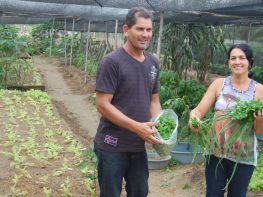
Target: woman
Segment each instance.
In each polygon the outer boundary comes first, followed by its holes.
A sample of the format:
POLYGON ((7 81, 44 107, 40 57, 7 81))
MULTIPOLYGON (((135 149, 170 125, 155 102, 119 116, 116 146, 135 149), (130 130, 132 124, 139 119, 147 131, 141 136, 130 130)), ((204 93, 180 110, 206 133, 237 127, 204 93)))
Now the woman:
MULTIPOLYGON (((251 48, 244 44, 238 44, 231 47, 228 52, 228 65, 232 72, 231 76, 224 78, 220 78, 216 80, 211 84, 203 98, 196 108, 190 112, 190 117, 197 117, 198 120, 201 120, 215 104, 215 116, 222 114, 222 110, 228 109, 232 107, 236 104, 236 98, 240 98, 242 100, 254 100, 259 99, 263 102, 263 85, 256 82, 248 77, 249 70, 253 64, 253 54, 251 48)), ((233 172, 233 168, 236 162, 237 153, 242 144, 238 140, 233 145, 233 151, 227 153, 221 161, 221 165, 217 165, 222 156, 222 150, 227 139, 235 129, 236 125, 234 125, 219 136, 217 139, 221 149, 214 151, 206 165, 206 172, 205 170, 207 188, 206 197, 223 197, 225 191, 224 189, 233 172)), ((238 161, 238 164, 234 175, 228 186, 228 197, 246 197, 247 190, 254 168, 257 164, 257 140, 254 132, 260 135, 263 134, 263 111, 259 110, 254 116, 256 119, 253 127, 245 141, 242 145, 246 151, 247 154, 243 154, 238 161)), ((216 134, 218 133, 229 120, 224 120, 213 123, 213 128, 216 134)), ((200 129, 191 128, 191 118, 188 125, 193 132, 198 132, 200 129)))

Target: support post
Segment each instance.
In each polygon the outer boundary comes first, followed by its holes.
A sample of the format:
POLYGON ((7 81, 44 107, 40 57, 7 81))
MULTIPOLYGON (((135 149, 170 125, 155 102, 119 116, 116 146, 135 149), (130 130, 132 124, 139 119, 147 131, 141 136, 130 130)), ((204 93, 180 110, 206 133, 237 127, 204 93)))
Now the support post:
POLYGON ((74 35, 75 33, 74 32, 75 18, 73 18, 73 21, 72 34, 71 48, 70 59, 70 67, 69 71, 70 69, 69 73, 69 77, 71 77, 71 73, 72 59, 73 44, 74 39, 74 35))
MULTIPOLYGON (((154 41, 153 43, 154 37, 153 35, 150 41, 150 53, 153 54, 153 47, 154 41)), ((153 29, 155 25, 155 24, 154 22, 153 25, 153 29)))
POLYGON ((65 19, 65 33, 64 37, 65 41, 65 66, 67 66, 67 52, 66 47, 67 43, 66 38, 67 40, 67 35, 66 22, 66 17, 65 19))
POLYGON ((118 24, 118 20, 116 20, 115 31, 115 43, 114 50, 117 49, 117 34, 118 24))
POLYGON ((87 41, 86 45, 86 49, 85 64, 85 77, 84 82, 86 85, 87 81, 87 65, 88 51, 89 53, 88 49, 89 45, 90 33, 90 27, 91 21, 89 21, 88 30, 87 41))
POLYGON ((52 45, 52 40, 54 32, 54 22, 55 18, 53 18, 53 22, 51 31, 50 32, 51 39, 50 46, 50 52, 49 57, 51 57, 52 45))
POLYGON ((106 43, 108 43, 108 21, 106 21, 106 30, 105 35, 106 39, 106 43))
POLYGON ((249 44, 250 39, 251 29, 252 23, 249 23, 249 29, 248 33, 247 44, 249 44))
POLYGON ((236 26, 234 26, 234 31, 233 35, 234 33, 233 38, 233 44, 234 46, 235 38, 236 26))
POLYGON ((157 51, 157 58, 159 61, 160 63, 161 48, 162 35, 163 29, 164 12, 163 10, 161 13, 160 23, 159 34, 158 40, 157 51))

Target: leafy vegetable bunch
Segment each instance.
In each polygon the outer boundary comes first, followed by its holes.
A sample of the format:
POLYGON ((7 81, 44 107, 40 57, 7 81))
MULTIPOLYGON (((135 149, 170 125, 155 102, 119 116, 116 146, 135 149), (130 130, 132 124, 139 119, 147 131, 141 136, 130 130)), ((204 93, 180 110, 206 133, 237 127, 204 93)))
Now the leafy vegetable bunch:
POLYGON ((191 125, 193 128, 200 129, 198 128, 202 127, 202 122, 198 120, 196 116, 192 118, 191 119, 191 125))
POLYGON ((164 140, 169 140, 176 126, 176 123, 174 121, 174 117, 172 115, 166 114, 168 115, 164 115, 159 118, 160 123, 156 126, 155 126, 160 134, 164 140))
POLYGON ((257 112, 257 111, 262 109, 263 105, 263 104, 260 100, 260 99, 248 101, 244 100, 243 101, 238 98, 237 99, 237 103, 234 107, 234 109, 235 110, 231 111, 230 115, 233 121, 236 120, 238 124, 241 124, 245 122, 249 122, 252 125, 255 119, 253 115, 253 112, 257 112))
POLYGON ((196 117, 192 118, 191 119, 191 126, 194 128, 202 128, 197 132, 193 132, 187 125, 182 128, 182 133, 184 133, 188 135, 188 138, 190 141, 194 146, 193 150, 192 151, 193 157, 192 162, 193 162, 195 158, 197 153, 204 152, 202 153, 206 152, 206 147, 210 147, 211 145, 210 131, 212 123, 212 119, 208 118, 204 119, 203 121, 199 121, 196 117))

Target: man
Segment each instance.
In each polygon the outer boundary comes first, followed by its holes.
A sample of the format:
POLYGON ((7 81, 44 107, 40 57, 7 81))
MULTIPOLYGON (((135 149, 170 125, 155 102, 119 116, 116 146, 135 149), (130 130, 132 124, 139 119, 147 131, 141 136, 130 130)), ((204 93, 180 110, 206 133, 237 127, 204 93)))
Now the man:
POLYGON ((159 76, 159 64, 157 59, 144 50, 147 46, 152 36, 152 28, 153 16, 147 9, 140 7, 129 9, 126 19, 126 23, 123 27, 124 34, 128 40, 122 47, 117 49, 103 58, 98 67, 96 83, 96 103, 98 112, 102 114, 96 135, 94 141, 94 150, 99 160, 98 169, 98 176, 100 188, 100 197, 119 197, 121 193, 123 177, 125 178, 127 195, 129 197, 145 197, 148 193, 148 178, 149 176, 147 154, 145 148, 145 141, 152 144, 161 144, 163 143, 151 135, 157 133, 156 129, 152 130, 150 126, 155 126, 160 122, 149 122, 150 118, 156 116, 161 110, 158 93, 160 89, 159 76))

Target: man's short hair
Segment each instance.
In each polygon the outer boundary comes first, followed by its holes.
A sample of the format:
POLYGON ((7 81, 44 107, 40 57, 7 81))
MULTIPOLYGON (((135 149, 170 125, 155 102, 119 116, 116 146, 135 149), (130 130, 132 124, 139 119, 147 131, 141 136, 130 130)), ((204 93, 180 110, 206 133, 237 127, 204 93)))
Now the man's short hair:
POLYGON ((153 15, 149 10, 143 7, 135 7, 130 9, 126 16, 126 22, 125 24, 130 28, 136 23, 136 19, 139 17, 142 17, 146 19, 150 18, 153 21, 154 20, 153 15), (137 12, 138 14, 135 17, 135 15, 137 12))

